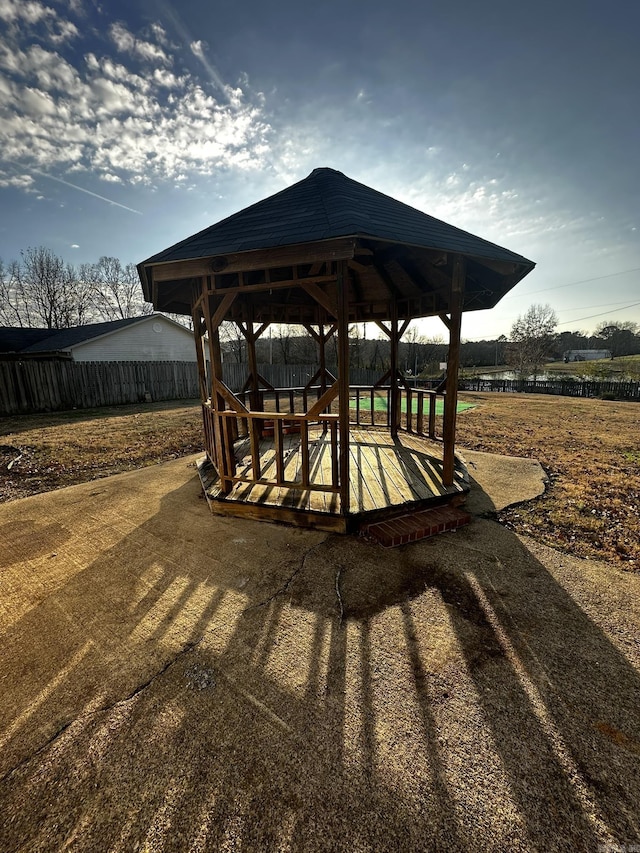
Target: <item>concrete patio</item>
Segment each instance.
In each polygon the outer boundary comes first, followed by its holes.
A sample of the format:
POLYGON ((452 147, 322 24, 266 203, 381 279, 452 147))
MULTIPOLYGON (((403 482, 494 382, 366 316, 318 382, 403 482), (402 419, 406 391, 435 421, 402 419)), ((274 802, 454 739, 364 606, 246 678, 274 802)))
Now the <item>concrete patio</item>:
POLYGON ((473 484, 467 505, 476 518, 467 528, 389 551, 357 538, 209 514, 193 457, 0 505, 0 620, 3 654, 0 663, 0 847, 1 851, 408 850, 595 850, 600 843, 632 844, 640 834, 640 578, 608 565, 579 560, 517 537, 491 519, 496 509, 541 494, 544 472, 532 461, 464 453, 473 484))

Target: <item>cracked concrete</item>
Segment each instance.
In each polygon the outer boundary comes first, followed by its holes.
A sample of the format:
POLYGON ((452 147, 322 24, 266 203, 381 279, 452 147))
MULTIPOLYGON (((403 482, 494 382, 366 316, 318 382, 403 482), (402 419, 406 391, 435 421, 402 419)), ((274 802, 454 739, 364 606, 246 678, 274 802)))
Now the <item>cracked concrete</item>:
POLYGON ((359 850, 591 850, 601 843, 627 844, 638 835, 640 792, 640 642, 640 579, 607 565, 574 559, 509 533, 488 517, 505 501, 529 499, 543 488, 543 471, 530 460, 502 460, 482 453, 471 467, 476 520, 466 529, 388 552, 363 540, 209 515, 189 459, 73 488, 0 506, 0 528, 11 532, 0 555, 2 657, 0 665, 0 850, 11 851, 359 850))

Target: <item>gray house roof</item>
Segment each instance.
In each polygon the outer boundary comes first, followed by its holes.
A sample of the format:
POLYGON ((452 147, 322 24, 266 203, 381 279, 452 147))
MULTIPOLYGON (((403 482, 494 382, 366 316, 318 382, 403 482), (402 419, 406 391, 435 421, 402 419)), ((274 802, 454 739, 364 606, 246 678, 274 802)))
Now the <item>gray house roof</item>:
POLYGON ((0 327, 0 352, 6 353, 13 352, 20 352, 25 348, 51 336, 53 330, 49 329, 13 327, 0 327))
POLYGON ((49 330, 49 336, 25 347, 20 351, 30 353, 50 351, 63 351, 82 343, 148 319, 149 315, 74 327, 58 330, 49 330))
POLYGON ((533 264, 521 256, 437 219, 414 208, 349 178, 342 173, 329 168, 317 168, 306 178, 278 193, 247 208, 143 261, 141 265, 200 258, 238 252, 311 242, 348 236, 361 236, 387 240, 423 248, 432 248, 510 262, 533 264))
POLYGON ((42 329, 11 327, 0 327, 0 352, 9 353, 26 353, 24 354, 62 352, 82 343, 95 339, 149 319, 152 315, 142 316, 79 326, 62 329, 42 329))

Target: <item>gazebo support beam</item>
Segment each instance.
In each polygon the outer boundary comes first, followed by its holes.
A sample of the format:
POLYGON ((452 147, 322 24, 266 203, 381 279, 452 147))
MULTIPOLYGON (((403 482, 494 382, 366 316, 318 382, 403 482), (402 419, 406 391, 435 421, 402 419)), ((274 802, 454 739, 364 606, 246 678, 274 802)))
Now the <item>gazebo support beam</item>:
POLYGON ((348 267, 346 261, 339 261, 338 266, 338 275, 337 279, 338 289, 338 373, 339 401, 339 471, 340 493, 340 514, 346 516, 349 512, 349 498, 350 494, 349 473, 349 354, 348 321, 349 300, 348 287, 348 267))
POLYGON ((451 286, 450 313, 446 324, 449 330, 449 345, 447 363, 447 372, 445 389, 443 438, 444 444, 443 467, 443 485, 448 486, 453 485, 454 477, 458 374, 460 355, 462 307, 463 303, 465 274, 464 261, 462 255, 455 255, 453 262, 453 269, 451 286))
POLYGON ((391 303, 390 358, 390 431, 393 438, 397 437, 398 430, 400 426, 400 399, 398 383, 398 347, 399 337, 397 303, 395 299, 391 303))
POLYGON ((219 415, 225 408, 225 400, 216 389, 216 380, 222 380, 222 362, 219 331, 219 326, 222 319, 220 310, 213 313, 209 293, 211 288, 210 275, 203 279, 204 311, 209 341, 210 359, 210 366, 212 381, 211 397, 215 446, 216 465, 218 472, 223 493, 227 493, 232 489, 233 464, 233 453, 229 446, 231 440, 226 419, 219 415))

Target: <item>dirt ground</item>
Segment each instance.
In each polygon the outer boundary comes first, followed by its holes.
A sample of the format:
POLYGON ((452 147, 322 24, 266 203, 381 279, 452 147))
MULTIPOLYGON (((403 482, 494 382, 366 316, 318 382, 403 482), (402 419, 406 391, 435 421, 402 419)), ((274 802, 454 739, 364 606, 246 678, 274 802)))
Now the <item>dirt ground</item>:
POLYGON ((640 577, 616 564, 577 559, 507 529, 492 519, 500 507, 541 493, 542 472, 530 459, 501 461, 497 476, 490 455, 470 453, 472 524, 458 531, 389 551, 359 539, 210 515, 191 457, 0 505, 0 630, 0 851, 18 851, 163 851, 595 851, 602 844, 633 845, 640 837, 640 577))

